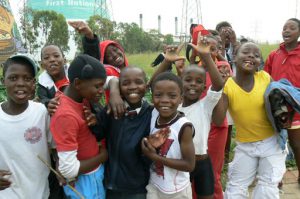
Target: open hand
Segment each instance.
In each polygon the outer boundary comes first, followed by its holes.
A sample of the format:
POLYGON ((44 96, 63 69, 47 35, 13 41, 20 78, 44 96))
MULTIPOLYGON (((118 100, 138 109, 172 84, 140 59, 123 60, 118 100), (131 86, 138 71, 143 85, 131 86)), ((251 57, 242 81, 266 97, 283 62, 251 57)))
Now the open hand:
POLYGON ((148 136, 148 140, 149 144, 150 144, 156 149, 160 147, 160 146, 164 144, 165 141, 168 137, 170 132, 170 128, 168 127, 160 129, 158 131, 153 134, 152 134, 148 136))
POLYGON ((157 154, 155 149, 149 142, 147 138, 143 138, 142 143, 141 141, 141 146, 143 154, 149 158, 154 161, 155 157, 156 155, 157 157, 157 154))
POLYGON ((77 32, 86 36, 87 38, 92 39, 94 38, 94 35, 91 29, 90 28, 85 22, 81 21, 68 21, 68 24, 74 28, 77 32))
POLYGON ((111 91, 110 93, 110 97, 109 102, 107 106, 108 106, 107 113, 108 114, 112 112, 112 115, 113 113, 115 119, 121 118, 124 114, 126 109, 125 106, 124 102, 119 93, 115 93, 111 91))
POLYGON ((208 41, 206 36, 202 36, 200 31, 198 35, 197 45, 192 44, 194 43, 189 43, 190 47, 191 45, 192 47, 196 53, 200 54, 200 58, 201 56, 202 55, 210 54, 210 43, 208 41))
POLYGON ((185 57, 183 56, 179 56, 180 52, 182 49, 184 44, 183 43, 178 46, 174 45, 170 45, 166 47, 165 59, 170 62, 174 62, 180 60, 185 60, 185 57))
POLYGON ((97 124, 97 122, 96 115, 93 113, 91 111, 88 107, 84 106, 83 109, 86 122, 88 126, 93 126, 97 124))
POLYGON ((10 187, 11 183, 11 181, 7 179, 10 177, 11 173, 8 171, 4 170, 0 170, 0 190, 3 190, 9 187, 10 187))

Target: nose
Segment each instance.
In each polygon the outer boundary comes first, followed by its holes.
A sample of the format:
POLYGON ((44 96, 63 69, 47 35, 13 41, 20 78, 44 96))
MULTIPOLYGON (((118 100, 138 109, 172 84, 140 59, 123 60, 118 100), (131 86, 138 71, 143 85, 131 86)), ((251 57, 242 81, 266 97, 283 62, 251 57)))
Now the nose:
POLYGON ((102 87, 100 87, 97 91, 98 94, 103 94, 104 92, 104 88, 102 87))
POLYGON ((19 86, 24 86, 25 84, 25 80, 22 78, 18 78, 16 82, 16 85, 19 86))
POLYGON ((129 83, 128 89, 131 90, 135 90, 137 87, 135 83, 131 83, 130 85, 129 83))

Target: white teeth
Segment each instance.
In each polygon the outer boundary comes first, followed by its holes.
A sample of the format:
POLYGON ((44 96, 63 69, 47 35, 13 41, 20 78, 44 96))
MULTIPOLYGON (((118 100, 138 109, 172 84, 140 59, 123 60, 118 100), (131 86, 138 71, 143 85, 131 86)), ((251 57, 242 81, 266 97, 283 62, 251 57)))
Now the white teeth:
POLYGON ((162 110, 168 110, 170 108, 168 107, 161 107, 162 110))
POLYGON ((139 95, 136 93, 132 93, 128 95, 131 97, 137 97, 139 95))
POLYGON ((118 61, 116 62, 120 61, 121 58, 119 57, 114 61, 118 61))
POLYGON ((26 92, 22 91, 17 91, 17 94, 24 94, 26 92))
POLYGON ((192 89, 190 90, 189 91, 190 94, 195 94, 196 92, 196 91, 192 89))

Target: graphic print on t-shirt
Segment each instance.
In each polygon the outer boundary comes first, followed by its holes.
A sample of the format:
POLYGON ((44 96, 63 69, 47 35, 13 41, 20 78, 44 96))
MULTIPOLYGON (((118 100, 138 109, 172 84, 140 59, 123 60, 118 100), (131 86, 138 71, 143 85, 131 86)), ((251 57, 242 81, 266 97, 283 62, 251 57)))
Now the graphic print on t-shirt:
POLYGON ((31 127, 33 128, 29 128, 25 131, 24 136, 25 140, 30 143, 33 144, 34 144, 40 141, 42 137, 42 132, 40 128, 36 127, 31 127))
MULTIPOLYGON (((163 157, 167 157, 166 156, 171 146, 174 141, 173 139, 166 139, 166 140, 162 146, 160 147, 159 152, 158 154, 163 157)), ((164 167, 162 163, 158 162, 156 162, 155 165, 154 171, 158 174, 157 175, 165 177, 164 176, 164 167)))

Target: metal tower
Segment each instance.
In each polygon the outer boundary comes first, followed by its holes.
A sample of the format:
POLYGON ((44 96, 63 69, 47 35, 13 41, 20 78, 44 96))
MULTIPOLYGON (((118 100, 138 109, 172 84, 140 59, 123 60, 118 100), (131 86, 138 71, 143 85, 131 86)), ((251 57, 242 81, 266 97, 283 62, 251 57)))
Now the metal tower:
POLYGON ((187 41, 190 35, 190 33, 189 29, 191 24, 202 24, 202 17, 201 4, 200 0, 182 0, 182 6, 181 21, 180 40, 183 41, 187 41))
POLYGON ((101 17, 109 19, 113 21, 113 15, 112 4, 111 0, 95 0, 94 15, 100 15, 101 17))

